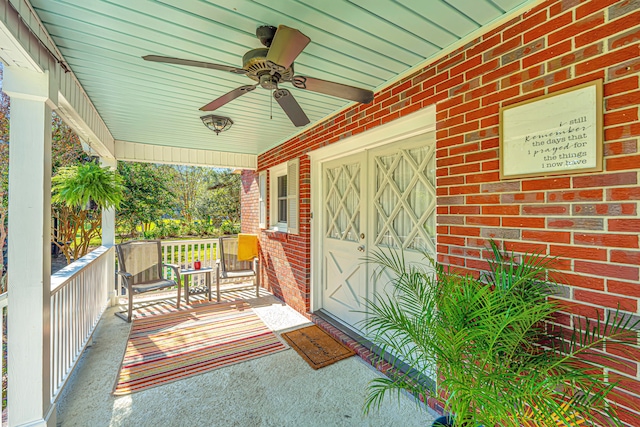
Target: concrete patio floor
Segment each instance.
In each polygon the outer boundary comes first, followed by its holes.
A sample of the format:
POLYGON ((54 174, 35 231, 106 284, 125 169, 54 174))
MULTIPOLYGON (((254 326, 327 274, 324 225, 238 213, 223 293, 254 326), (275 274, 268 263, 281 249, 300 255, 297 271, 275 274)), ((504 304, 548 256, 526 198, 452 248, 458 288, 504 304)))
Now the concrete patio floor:
MULTIPOLYGON (((403 395, 400 400, 386 400, 380 410, 364 416, 362 410, 367 383, 381 374, 356 356, 315 371, 292 349, 222 368, 200 375, 125 396, 113 396, 111 393, 131 326, 114 315, 118 308, 112 307, 105 312, 95 333, 93 342, 86 352, 57 405, 57 422, 58 426, 252 426, 427 426, 433 419, 424 405, 418 404, 408 395, 403 395)), ((264 290, 259 299, 250 291, 236 291, 223 294, 225 300, 245 299, 267 326, 279 334, 310 323, 307 319, 264 290)))

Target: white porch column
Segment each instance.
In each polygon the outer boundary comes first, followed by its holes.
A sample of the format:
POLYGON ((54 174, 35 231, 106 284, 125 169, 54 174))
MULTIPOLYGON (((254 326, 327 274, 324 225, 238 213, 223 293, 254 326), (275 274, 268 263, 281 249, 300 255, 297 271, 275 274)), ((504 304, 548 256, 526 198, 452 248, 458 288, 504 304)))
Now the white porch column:
POLYGON ((3 90, 11 97, 10 126, 9 209, 8 261, 9 271, 9 298, 11 305, 8 311, 8 388, 9 426, 55 426, 55 406, 51 404, 50 367, 50 341, 51 249, 50 245, 51 223, 51 140, 52 106, 56 101, 57 88, 49 73, 40 73, 13 66, 4 68, 3 90))
MULTIPOLYGON (((116 214, 115 209, 103 209, 102 214, 102 245, 105 246, 110 247, 115 245, 115 233, 116 227, 115 218, 116 214)), ((108 289, 110 289, 110 294, 109 294, 112 306, 117 305, 117 298, 118 294, 115 288, 115 254, 112 250, 107 256, 109 257, 108 264, 114 266, 114 271, 107 274, 108 289)), ((110 169, 115 170, 117 166, 117 160, 113 158, 100 158, 101 166, 106 167, 110 167, 110 169)))

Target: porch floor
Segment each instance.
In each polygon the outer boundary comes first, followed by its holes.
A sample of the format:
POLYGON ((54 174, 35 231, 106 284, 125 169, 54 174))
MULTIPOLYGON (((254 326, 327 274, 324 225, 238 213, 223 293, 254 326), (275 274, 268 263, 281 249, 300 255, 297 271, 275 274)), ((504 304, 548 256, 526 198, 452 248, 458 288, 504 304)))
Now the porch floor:
MULTIPOLYGON (((432 418, 423 405, 419 405, 408 395, 402 395, 399 403, 395 400, 386 400, 380 410, 364 416, 362 410, 367 383, 381 374, 359 358, 352 357, 315 371, 292 349, 225 367, 203 374, 125 396, 115 396, 111 394, 131 326, 113 314, 122 308, 112 307, 105 312, 94 334, 94 338, 58 402, 57 426, 222 426, 429 426, 432 418)), ((244 299, 267 325, 278 334, 310 323, 307 319, 264 290, 258 299, 252 290, 223 293, 225 300, 244 299)))

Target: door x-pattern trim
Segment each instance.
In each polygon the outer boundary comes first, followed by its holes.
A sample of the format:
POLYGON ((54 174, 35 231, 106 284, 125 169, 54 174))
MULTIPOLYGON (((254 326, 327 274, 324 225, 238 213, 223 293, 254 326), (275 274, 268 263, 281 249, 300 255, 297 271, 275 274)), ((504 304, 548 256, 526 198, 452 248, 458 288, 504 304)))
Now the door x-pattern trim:
POLYGON ((362 267, 359 263, 352 268, 345 270, 341 264, 338 257, 333 253, 329 253, 326 262, 325 269, 328 273, 332 266, 332 263, 337 275, 333 276, 332 277, 330 282, 326 282, 327 286, 331 282, 332 289, 326 287, 324 291, 329 293, 327 296, 333 300, 351 309, 360 308, 361 305, 356 291, 354 290, 353 285, 349 280, 354 278, 362 267), (341 290, 350 297, 350 299, 355 303, 351 306, 338 298, 336 298, 336 294, 341 290))
POLYGON ((435 185, 428 178, 424 172, 435 153, 434 147, 429 147, 428 151, 419 165, 407 149, 401 149, 395 154, 392 164, 388 167, 380 160, 383 156, 375 158, 377 169, 383 180, 374 197, 374 206, 383 222, 382 226, 376 237, 374 244, 380 244, 387 231, 392 236, 399 248, 406 249, 419 232, 426 243, 432 239, 427 234, 422 226, 435 210, 435 185), (416 186, 420 180, 431 194, 429 205, 419 218, 415 213, 408 200, 409 195, 416 186), (398 167, 402 160, 406 160, 412 169, 414 174, 403 193, 398 186, 393 178, 393 173, 398 167), (415 224, 410 233, 403 240, 392 226, 393 221, 403 210, 415 224), (399 198, 392 211, 387 215, 380 201, 381 196, 388 187, 399 198))
POLYGON ((360 170, 359 162, 354 164, 344 165, 334 168, 328 169, 326 175, 330 181, 327 186, 328 192, 325 200, 329 200, 335 193, 338 199, 338 205, 333 213, 331 208, 327 202, 326 209, 328 220, 326 232, 326 237, 333 238, 337 238, 331 235, 331 229, 335 229, 341 232, 340 240, 345 240, 349 230, 352 229, 356 237, 359 233, 356 220, 360 210, 360 192, 355 182, 359 178, 360 170), (348 179, 347 187, 342 195, 340 192, 337 184, 341 174, 345 174, 348 179), (348 221, 347 227, 343 230, 340 229, 337 219, 341 212, 345 211, 348 221), (352 212, 349 211, 346 201, 351 192, 356 195, 357 201, 352 212), (349 171, 348 166, 356 165, 355 171, 352 176, 349 171), (331 171, 337 172, 332 177, 331 171))

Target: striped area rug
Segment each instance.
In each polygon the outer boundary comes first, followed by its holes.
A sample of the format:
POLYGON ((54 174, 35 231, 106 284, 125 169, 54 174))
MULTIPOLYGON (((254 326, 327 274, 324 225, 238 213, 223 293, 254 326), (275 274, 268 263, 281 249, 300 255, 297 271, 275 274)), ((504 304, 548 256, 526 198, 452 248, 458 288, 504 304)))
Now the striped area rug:
POLYGON ((162 315, 139 318, 134 320, 118 378, 114 390, 113 395, 124 395, 193 376, 236 363, 270 354, 288 348, 267 327, 251 309, 248 304, 239 301, 219 304, 212 303, 202 304, 188 310, 162 315))

